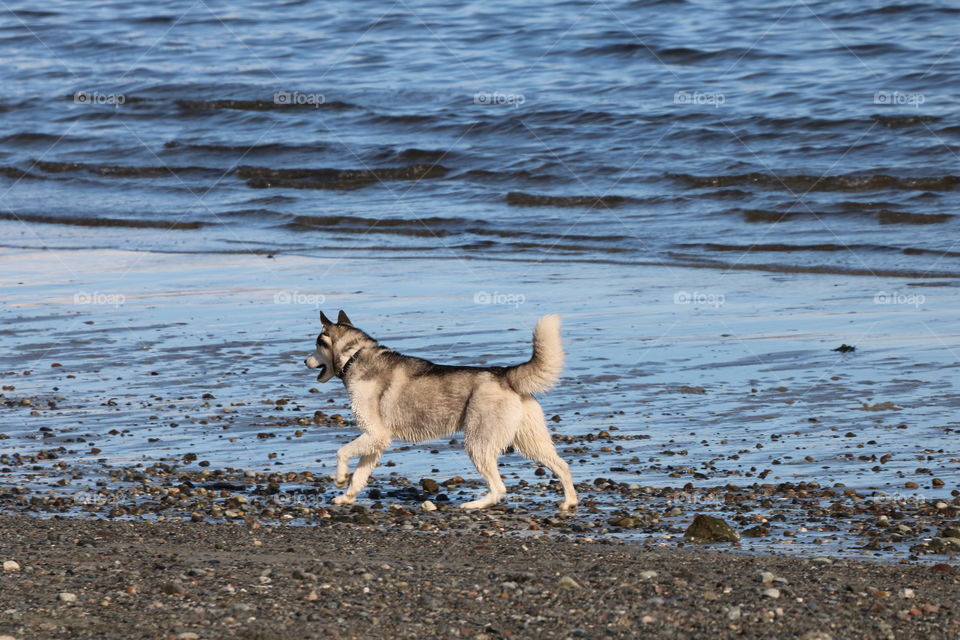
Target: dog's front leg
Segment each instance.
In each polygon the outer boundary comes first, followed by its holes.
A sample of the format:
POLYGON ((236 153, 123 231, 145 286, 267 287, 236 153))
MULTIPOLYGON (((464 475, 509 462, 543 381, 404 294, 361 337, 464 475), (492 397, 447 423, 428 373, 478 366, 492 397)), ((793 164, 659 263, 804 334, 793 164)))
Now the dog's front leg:
POLYGON ((333 502, 338 505, 351 504, 355 501, 356 497, 365 486, 374 467, 389 444, 389 439, 365 433, 338 450, 338 466, 335 481, 338 486, 343 486, 347 483, 348 475, 348 461, 355 456, 361 457, 350 481, 350 486, 344 494, 335 498, 333 502))
POLYGON ((362 450, 366 448, 365 444, 369 437, 367 433, 364 433, 359 436, 339 449, 337 453, 337 465, 334 480, 336 486, 341 488, 347 485, 349 478, 349 463, 351 459, 360 455, 362 450))

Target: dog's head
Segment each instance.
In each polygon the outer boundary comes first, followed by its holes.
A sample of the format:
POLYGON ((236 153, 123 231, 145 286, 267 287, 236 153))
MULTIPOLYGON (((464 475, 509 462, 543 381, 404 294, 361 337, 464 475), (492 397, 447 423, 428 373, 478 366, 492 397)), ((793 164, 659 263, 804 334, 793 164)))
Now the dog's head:
POLYGON ((311 369, 320 369, 316 380, 321 383, 328 381, 336 375, 337 371, 336 363, 341 360, 340 367, 346 359, 343 354, 344 339, 351 331, 361 333, 355 329, 346 314, 341 309, 336 323, 332 322, 321 312, 320 316, 322 328, 322 332, 317 336, 315 352, 304 360, 306 366, 311 369))

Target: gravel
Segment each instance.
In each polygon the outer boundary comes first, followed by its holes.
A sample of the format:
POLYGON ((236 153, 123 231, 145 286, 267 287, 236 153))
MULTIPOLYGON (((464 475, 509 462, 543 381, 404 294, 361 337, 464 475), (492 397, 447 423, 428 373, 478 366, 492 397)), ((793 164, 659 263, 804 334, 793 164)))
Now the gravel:
POLYGON ((483 638, 633 638, 641 635, 662 638, 955 638, 960 628, 957 568, 947 564, 892 563, 835 559, 829 564, 803 558, 733 553, 709 546, 665 547, 658 544, 552 536, 524 537, 490 528, 473 531, 402 531, 397 528, 327 520, 315 526, 254 525, 243 520, 225 522, 88 520, 0 516, 0 557, 15 557, 30 570, 0 573, 0 633, 19 638, 205 638, 483 638), (757 582, 772 575, 777 587, 757 582))

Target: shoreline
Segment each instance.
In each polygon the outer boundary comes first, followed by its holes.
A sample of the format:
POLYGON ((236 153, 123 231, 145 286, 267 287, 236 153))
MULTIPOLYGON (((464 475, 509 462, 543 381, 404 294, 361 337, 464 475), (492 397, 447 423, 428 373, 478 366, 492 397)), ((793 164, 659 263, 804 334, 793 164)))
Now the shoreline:
POLYGON ((954 599, 960 575, 955 567, 738 554, 700 547, 662 549, 634 542, 523 539, 488 533, 431 533, 380 529, 349 523, 325 523, 314 527, 264 526, 255 523, 121 522, 82 520, 38 520, 20 515, 0 517, 0 560, 18 564, 0 575, 0 633, 17 638, 285 638, 289 637, 396 638, 631 638, 643 634, 674 638, 953 638, 960 629, 960 611, 954 599))

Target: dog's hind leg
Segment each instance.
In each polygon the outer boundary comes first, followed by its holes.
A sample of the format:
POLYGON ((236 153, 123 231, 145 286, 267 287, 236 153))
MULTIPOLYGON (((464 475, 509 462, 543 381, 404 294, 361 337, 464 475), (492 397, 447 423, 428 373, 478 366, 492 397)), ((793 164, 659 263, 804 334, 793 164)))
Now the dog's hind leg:
POLYGON ((513 443, 518 451, 524 456, 549 468, 559 479, 563 488, 564 499, 560 505, 561 509, 565 510, 574 508, 578 503, 578 497, 574 487, 568 463, 558 456, 547 426, 543 412, 538 402, 530 397, 526 397, 523 402, 523 417, 513 443))
POLYGON ((466 422, 464 429, 464 446, 471 460, 488 485, 489 492, 482 498, 459 505, 464 509, 481 509, 495 504, 501 500, 507 491, 499 472, 497 460, 499 456, 509 445, 515 434, 520 410, 520 406, 507 406, 480 416, 473 407, 468 407, 466 422))

